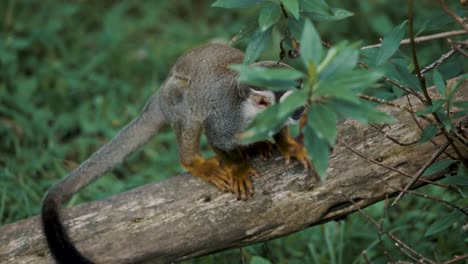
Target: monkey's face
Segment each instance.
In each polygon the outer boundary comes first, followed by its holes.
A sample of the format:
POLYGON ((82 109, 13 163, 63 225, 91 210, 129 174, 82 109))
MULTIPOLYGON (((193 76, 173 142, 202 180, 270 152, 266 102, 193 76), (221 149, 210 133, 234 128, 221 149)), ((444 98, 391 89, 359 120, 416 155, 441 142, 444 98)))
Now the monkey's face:
MULTIPOLYGON (((282 102, 285 99, 292 94, 292 90, 284 92, 275 92, 267 90, 263 90, 250 88, 250 93, 242 104, 244 117, 249 124, 257 114, 263 111, 268 107, 274 104, 282 102)), ((293 112, 285 123, 285 125, 294 124, 301 118, 305 110, 305 106, 299 107, 293 112)))
POLYGON ((276 102, 275 93, 271 91, 267 90, 259 90, 250 88, 250 92, 242 105, 244 118, 249 124, 257 114, 263 111, 268 107, 272 105, 276 102))

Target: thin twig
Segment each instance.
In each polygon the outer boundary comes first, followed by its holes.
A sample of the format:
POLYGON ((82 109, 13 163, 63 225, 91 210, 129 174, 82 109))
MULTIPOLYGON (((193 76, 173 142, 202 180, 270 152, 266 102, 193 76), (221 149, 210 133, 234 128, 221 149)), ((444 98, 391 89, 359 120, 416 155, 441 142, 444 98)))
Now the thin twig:
POLYGON ((387 138, 393 142, 401 146, 410 146, 418 143, 419 141, 420 140, 415 140, 411 142, 401 142, 397 139, 389 135, 381 128, 376 125, 372 124, 369 125, 374 128, 381 133, 387 138))
POLYGON ((389 262, 389 263, 393 263, 396 261, 390 256, 392 255, 389 255, 382 238, 382 233, 383 235, 384 231, 383 227, 386 214, 388 207, 388 195, 386 195, 385 203, 383 213, 382 213, 378 229, 379 229, 378 236, 380 246, 383 251, 384 254, 387 258, 389 262))
MULTIPOLYGON (((414 91, 409 88, 404 86, 397 82, 385 76, 384 76, 381 78, 390 83, 396 87, 406 92, 406 93, 414 95, 422 101, 424 101, 424 98, 418 93, 414 91)), ((370 67, 364 63, 360 61, 357 63, 362 66, 362 67, 366 69, 370 69, 370 67)))
POLYGON ((463 260, 468 259, 468 254, 464 254, 466 255, 457 256, 450 260, 444 262, 441 264, 451 264, 459 262, 463 260))
POLYGON ((456 53, 455 49, 451 49, 450 51, 444 54, 438 59, 429 65, 425 67, 421 70, 421 74, 423 74, 437 67, 456 53))
MULTIPOLYGON (((422 194, 412 190, 407 190, 406 193, 417 196, 421 197, 435 201, 442 203, 450 207, 459 211, 467 216, 468 216, 468 211, 452 203, 442 199, 436 197, 430 196, 426 194, 422 194)), ((401 191, 403 191, 402 189, 401 191)))
MULTIPOLYGON (((390 232, 383 230, 383 233, 396 242, 396 246, 401 249, 405 249, 401 251, 406 254, 406 255, 414 260, 416 255, 419 259, 416 260, 423 260, 429 263, 433 263, 435 264, 435 262, 429 259, 413 249, 398 238, 390 232), (408 252, 409 252, 414 255, 414 256, 410 255, 408 252), (402 248, 399 247, 402 246, 402 248)), ((352 198, 345 194, 340 192, 337 192, 337 194, 341 195, 348 199, 367 220, 371 223, 378 228, 379 228, 379 224, 365 212, 362 209, 352 198)))
MULTIPOLYGON (((338 139, 337 138, 337 143, 341 144, 347 148, 349 150, 364 159, 370 162, 395 172, 408 178, 413 178, 413 176, 409 174, 395 168, 387 165, 376 160, 368 157, 357 150, 353 148, 343 141, 338 139)), ((443 184, 439 183, 426 179, 422 178, 418 178, 417 180, 428 184, 431 184, 451 190, 448 185, 443 184)))
POLYGON ((366 263, 367 264, 372 264, 372 263, 369 259, 367 255, 367 253, 368 252, 364 251, 363 250, 362 255, 366 263))
POLYGON ((464 20, 460 17, 446 5, 445 1, 441 0, 436 0, 438 3, 446 13, 452 17, 467 33, 468 31, 468 24, 466 24, 464 20))
MULTIPOLYGON (((413 62, 421 88, 426 101, 427 102, 421 101, 428 106, 432 106, 432 99, 429 95, 426 85, 425 78, 421 73, 417 56, 416 49, 414 41, 414 35, 413 26, 414 16, 413 12, 414 2, 413 0, 409 0, 408 13, 408 26, 410 38, 410 43, 411 51, 413 62)), ((468 161, 466 161, 464 157, 458 148, 454 143, 453 137, 443 128, 441 130, 448 142, 454 150, 460 160, 468 167, 468 161)), ((441 120, 436 113, 432 113, 432 115, 438 124, 442 124, 441 120)), ((442 0, 438 0, 440 4, 444 2, 442 0)), ((401 197, 402 193, 398 196, 401 197)))
MULTIPOLYGON (((468 34, 467 30, 454 30, 456 31, 451 31, 434 34, 418 37, 413 40, 417 43, 420 43, 429 41, 437 39, 450 37, 452 36, 463 35, 468 34)), ((361 49, 365 49, 376 48, 381 46, 381 42, 380 44, 375 44, 367 46, 362 47, 361 49)), ((405 39, 400 42, 400 45, 406 45, 410 43, 410 39, 405 39)))
POLYGON ((437 152, 424 164, 412 178, 411 180, 404 188, 396 198, 392 204, 392 206, 394 206, 404 194, 419 178, 428 167, 440 156, 449 145, 449 142, 446 142, 443 146, 439 148, 437 152))
POLYGON ((456 43, 453 41, 449 39, 448 40, 449 44, 451 45, 453 49, 454 49, 463 55, 463 56, 468 57, 468 53, 465 52, 462 48, 466 47, 468 44, 468 40, 466 40, 462 42, 456 43))
POLYGON ((432 105, 432 100, 428 93, 424 76, 421 73, 419 65, 415 43, 414 38, 414 28, 413 30, 414 15, 413 10, 414 6, 414 2, 413 0, 409 0, 408 13, 408 27, 410 39, 410 45, 412 58, 416 73, 422 90, 425 98, 428 104, 428 105, 432 105))

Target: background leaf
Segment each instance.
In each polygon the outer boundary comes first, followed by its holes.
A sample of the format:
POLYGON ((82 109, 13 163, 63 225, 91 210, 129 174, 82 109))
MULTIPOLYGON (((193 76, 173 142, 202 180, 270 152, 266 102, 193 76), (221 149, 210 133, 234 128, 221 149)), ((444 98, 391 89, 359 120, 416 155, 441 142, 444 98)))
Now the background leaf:
POLYGON ((440 160, 435 162, 426 169, 422 175, 423 176, 428 176, 439 172, 447 168, 454 163, 455 163, 455 160, 440 160))
POLYGON ((247 8, 252 7, 266 0, 216 0, 212 5, 213 7, 232 8, 247 8))
POLYGON ((383 38, 382 44, 377 55, 377 65, 379 65, 385 62, 386 61, 399 49, 400 43, 403 38, 405 34, 406 25, 407 21, 404 21, 403 23, 396 27, 392 29, 392 31, 383 38))

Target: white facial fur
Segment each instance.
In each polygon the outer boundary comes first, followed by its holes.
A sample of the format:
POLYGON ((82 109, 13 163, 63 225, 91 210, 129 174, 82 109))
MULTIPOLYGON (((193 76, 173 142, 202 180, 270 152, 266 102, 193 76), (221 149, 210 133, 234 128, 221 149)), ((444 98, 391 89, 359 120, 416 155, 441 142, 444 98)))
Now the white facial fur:
POLYGON ((243 108, 244 118, 250 123, 256 115, 264 110, 269 106, 275 103, 275 97, 273 92, 265 90, 262 91, 251 89, 251 93, 247 99, 243 103, 243 108))
MULTIPOLYGON (((288 90, 287 92, 282 95, 279 101, 282 102, 289 96, 292 94, 293 90, 288 90)), ((290 125, 297 124, 298 122, 298 121, 290 117, 285 123, 285 125, 290 125)))

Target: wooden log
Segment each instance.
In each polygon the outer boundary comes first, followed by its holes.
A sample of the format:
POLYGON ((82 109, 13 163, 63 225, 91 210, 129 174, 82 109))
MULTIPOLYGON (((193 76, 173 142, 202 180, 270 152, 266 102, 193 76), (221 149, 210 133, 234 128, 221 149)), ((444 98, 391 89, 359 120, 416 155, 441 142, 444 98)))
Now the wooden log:
MULTIPOLYGON (((98 263, 168 263, 201 255, 260 242, 287 235, 346 215, 356 211, 356 207, 349 201, 350 197, 361 207, 368 206, 397 193, 409 182, 408 178, 361 157, 352 152, 342 144, 338 144, 332 153, 327 180, 319 184, 297 163, 285 167, 283 158, 277 155, 265 162, 257 159, 253 163, 263 176, 255 180, 256 195, 247 201, 237 201, 232 194, 222 193, 212 186, 187 174, 178 175, 163 181, 150 184, 100 200, 66 209, 64 213, 65 224, 70 235, 82 253, 98 263)), ((402 146, 390 140, 388 135, 402 142, 411 142, 419 139, 421 132, 409 114, 398 108, 383 106, 381 110, 394 115, 397 121, 384 127, 385 135, 372 126, 346 121, 339 125, 339 139, 366 156, 411 175, 418 171, 446 140, 442 135, 431 142, 402 146)), ((0 227, 0 259, 2 263, 53 263, 44 240, 38 216, 0 227)), ((457 100, 468 100, 468 81, 464 81, 456 95, 457 100)), ((422 106, 416 99, 410 96, 411 104, 418 109, 422 106)), ((401 105, 409 105, 405 97, 392 102, 401 105)), ((459 147, 466 158, 468 150, 464 146, 459 147)), ((425 178, 436 180, 443 176, 433 175, 425 178)), ((449 147, 446 152, 453 154, 453 150, 449 147)), ((416 187, 425 184, 418 180, 416 187)), ((420 119, 421 124, 428 124, 420 119)), ((442 158, 447 158, 443 153, 442 158)))

